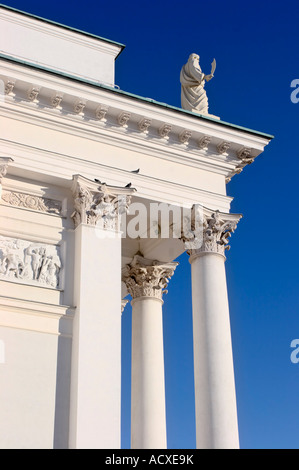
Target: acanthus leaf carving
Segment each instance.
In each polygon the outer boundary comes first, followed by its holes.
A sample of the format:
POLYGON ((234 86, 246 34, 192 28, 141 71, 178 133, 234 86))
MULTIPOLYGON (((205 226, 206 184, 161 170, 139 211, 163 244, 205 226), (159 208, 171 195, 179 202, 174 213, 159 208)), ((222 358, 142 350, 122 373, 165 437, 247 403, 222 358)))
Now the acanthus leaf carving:
POLYGON ((184 242, 187 250, 190 255, 209 252, 217 253, 224 256, 225 251, 230 249, 229 243, 229 239, 236 228, 238 222, 242 216, 233 214, 222 214, 218 210, 214 211, 204 212, 201 222, 201 227, 199 224, 197 230, 195 230, 192 224, 189 234, 184 233, 181 238, 184 242))
POLYGON ((128 291, 134 300, 139 297, 152 297, 162 299, 163 293, 167 293, 167 287, 170 279, 173 275, 178 263, 174 262, 170 263, 163 263, 156 260, 149 260, 138 254, 134 256, 134 257, 131 263, 125 266, 122 271, 122 279, 126 286, 128 291))
POLYGON ((76 176, 74 179, 73 189, 74 203, 74 211, 72 217, 76 228, 81 223, 91 225, 96 225, 100 228, 118 231, 122 214, 127 213, 131 202, 131 195, 135 192, 135 188, 122 188, 109 186, 104 183, 97 185, 83 178, 76 176))

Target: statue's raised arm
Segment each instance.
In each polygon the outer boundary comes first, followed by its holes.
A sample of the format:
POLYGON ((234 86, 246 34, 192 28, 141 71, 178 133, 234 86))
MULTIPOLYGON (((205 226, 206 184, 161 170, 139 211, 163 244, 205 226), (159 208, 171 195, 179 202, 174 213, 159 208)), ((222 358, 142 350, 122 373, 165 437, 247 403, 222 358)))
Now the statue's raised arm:
POLYGON ((199 55, 193 53, 189 57, 188 61, 182 68, 180 73, 181 91, 181 104, 182 108, 193 112, 208 115, 208 100, 204 86, 206 81, 209 81, 213 78, 216 66, 215 58, 212 63, 211 73, 208 76, 203 73, 199 64, 199 55))

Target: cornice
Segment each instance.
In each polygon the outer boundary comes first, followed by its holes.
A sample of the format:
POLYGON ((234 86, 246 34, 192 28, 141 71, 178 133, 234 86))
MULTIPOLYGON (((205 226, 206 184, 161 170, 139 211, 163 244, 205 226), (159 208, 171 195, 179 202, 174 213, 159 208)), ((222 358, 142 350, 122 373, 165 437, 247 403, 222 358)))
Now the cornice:
POLYGON ((147 148, 147 151, 156 153, 160 152, 177 157, 177 155, 183 156, 184 164, 192 163, 223 175, 229 180, 233 175, 240 172, 244 166, 253 161, 263 150, 269 139, 229 127, 221 126, 211 120, 199 119, 184 113, 177 113, 167 108, 153 106, 150 101, 139 101, 128 96, 109 91, 103 87, 95 88, 87 84, 50 74, 40 70, 1 60, 0 76, 6 87, 5 100, 1 107, 1 113, 14 113, 14 117, 47 126, 71 132, 97 140, 109 138, 114 145, 147 148), (246 158, 241 157, 246 149, 246 158))
POLYGON ((23 299, 13 298, 5 296, 0 296, 0 305, 5 307, 14 309, 18 309, 34 314, 38 314, 41 312, 50 316, 51 317, 55 315, 61 317, 66 316, 72 320, 75 312, 75 307, 66 306, 64 305, 52 304, 34 301, 23 299))
POLYGON ((72 324, 76 308, 67 306, 46 303, 4 296, 0 296, 0 322, 1 326, 26 330, 34 331, 66 337, 72 338, 72 324))
POLYGON ((184 196, 184 201, 192 206, 195 202, 206 204, 213 208, 218 208, 228 212, 232 197, 177 183, 141 174, 135 175, 127 170, 98 163, 88 161, 69 155, 55 153, 20 144, 3 140, 2 138, 1 143, 2 154, 13 155, 19 164, 10 168, 10 174, 18 176, 22 175, 27 171, 39 172, 39 178, 43 175, 45 182, 59 184, 65 188, 71 188, 73 172, 73 168, 90 179, 94 179, 94 175, 116 186, 121 186, 125 180, 130 181, 137 190, 138 197, 174 204, 180 203, 182 193, 184 196), (53 168, 53 161, 57 164, 53 168))
POLYGON ((185 145, 175 142, 168 146, 156 137, 145 138, 143 135, 130 132, 124 133, 124 126, 117 128, 108 127, 99 129, 93 122, 88 123, 78 120, 76 116, 71 117, 67 120, 63 119, 59 116, 53 116, 45 111, 42 116, 37 111, 26 106, 22 108, 20 106, 13 108, 12 106, 0 107, 0 115, 18 120, 22 122, 26 122, 54 130, 58 130, 76 136, 85 138, 124 149, 138 151, 151 156, 161 159, 167 159, 174 162, 223 175, 226 176, 235 169, 235 162, 207 150, 199 153, 197 149, 191 147, 186 151, 185 145))

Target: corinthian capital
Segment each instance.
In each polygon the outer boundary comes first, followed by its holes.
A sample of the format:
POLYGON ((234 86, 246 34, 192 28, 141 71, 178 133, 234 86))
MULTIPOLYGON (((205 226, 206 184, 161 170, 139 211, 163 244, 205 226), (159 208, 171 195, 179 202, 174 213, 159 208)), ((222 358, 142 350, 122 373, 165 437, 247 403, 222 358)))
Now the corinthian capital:
POLYGON ((79 175, 73 176, 73 184, 72 189, 74 200, 74 211, 72 217, 76 228, 81 223, 91 225, 98 225, 100 228, 114 230, 119 230, 120 216, 127 212, 131 201, 131 197, 135 190, 134 188, 125 188, 107 185, 106 183, 97 183, 90 180, 79 175))
POLYGON ((235 231, 238 222, 242 216, 239 214, 222 213, 218 211, 213 211, 203 208, 201 215, 200 224, 197 216, 197 224, 194 221, 197 215, 194 211, 192 212, 191 228, 190 232, 185 231, 181 238, 184 242, 187 250, 190 255, 196 255, 209 252, 212 253, 216 253, 224 256, 226 250, 230 249, 229 242, 230 235, 235 231))
POLYGON ((163 293, 167 293, 166 288, 178 264, 174 262, 168 263, 163 263, 156 260, 149 260, 139 255, 135 255, 132 262, 124 267, 122 273, 122 279, 125 283, 129 292, 133 299, 141 297, 153 297, 161 300, 163 293))

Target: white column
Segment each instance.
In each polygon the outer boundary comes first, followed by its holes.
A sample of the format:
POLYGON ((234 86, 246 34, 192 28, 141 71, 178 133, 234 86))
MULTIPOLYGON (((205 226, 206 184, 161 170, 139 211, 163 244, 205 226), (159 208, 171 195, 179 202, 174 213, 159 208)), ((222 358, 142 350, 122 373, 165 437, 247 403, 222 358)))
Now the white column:
POLYGON ((196 436, 197 448, 206 449, 223 449, 239 447, 238 429, 234 375, 228 300, 227 293, 224 250, 228 248, 228 237, 235 228, 240 216, 231 214, 220 214, 216 212, 204 217, 203 232, 199 247, 189 250, 191 267, 192 284, 193 324, 195 396, 196 418, 196 436))
POLYGON ((126 266, 123 273, 123 278, 132 297, 132 365, 131 398, 131 449, 167 449, 166 426, 165 395, 164 358, 163 338, 162 295, 169 279, 175 270, 177 263, 162 264, 156 261, 147 260, 140 256, 136 255, 131 264, 126 266))
POLYGON ((117 230, 115 214, 115 194, 111 194, 108 187, 99 188, 92 182, 87 181, 81 177, 75 177, 73 186, 75 211, 73 217, 75 224, 75 262, 74 299, 76 310, 73 329, 70 410, 69 447, 79 449, 120 448, 121 378, 121 314, 119 302, 121 297, 121 235, 117 230))

